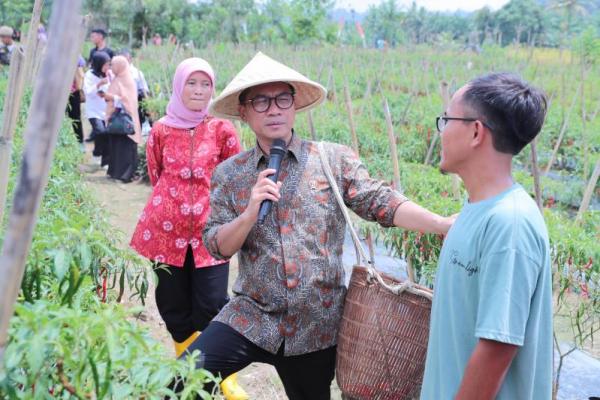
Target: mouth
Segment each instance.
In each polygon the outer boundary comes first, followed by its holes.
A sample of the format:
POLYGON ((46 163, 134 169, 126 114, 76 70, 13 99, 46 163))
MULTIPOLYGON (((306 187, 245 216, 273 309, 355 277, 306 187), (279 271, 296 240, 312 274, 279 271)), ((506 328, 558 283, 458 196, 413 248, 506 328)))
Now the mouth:
POLYGON ((275 122, 270 122, 266 124, 266 126, 271 127, 278 127, 286 125, 282 122, 274 121, 275 122))

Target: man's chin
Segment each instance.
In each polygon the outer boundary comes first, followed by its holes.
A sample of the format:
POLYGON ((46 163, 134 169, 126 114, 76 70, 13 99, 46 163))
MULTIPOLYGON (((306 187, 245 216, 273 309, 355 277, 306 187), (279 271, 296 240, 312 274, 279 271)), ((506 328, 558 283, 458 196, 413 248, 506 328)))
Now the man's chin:
POLYGON ((284 138, 288 136, 289 135, 291 130, 284 125, 279 125, 277 126, 269 126, 265 127, 265 132, 269 137, 273 139, 284 138))

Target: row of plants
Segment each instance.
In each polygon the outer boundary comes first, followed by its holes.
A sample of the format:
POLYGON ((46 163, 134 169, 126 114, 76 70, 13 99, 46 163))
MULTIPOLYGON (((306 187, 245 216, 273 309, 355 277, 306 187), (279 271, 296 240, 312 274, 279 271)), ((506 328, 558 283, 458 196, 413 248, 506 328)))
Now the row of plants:
MULTIPOLYGON (((410 198, 439 213, 447 215, 458 211, 465 197, 464 188, 454 188, 450 177, 441 175, 435 166, 439 163, 439 143, 432 145, 436 135, 434 120, 444 110, 439 84, 447 82, 451 93, 472 78, 490 71, 513 71, 542 88, 548 94, 549 104, 547 119, 537 144, 539 168, 545 170, 562 130, 564 135, 548 174, 541 175, 542 201, 551 240, 557 317, 568 319, 572 330, 560 340, 571 340, 581 347, 600 327, 600 230, 599 189, 597 185, 592 201, 595 211, 588 211, 576 220, 574 216, 593 167, 600 156, 600 98, 600 66, 578 49, 570 50, 485 46, 480 54, 465 52, 457 45, 450 44, 443 47, 414 46, 386 51, 367 49, 342 49, 333 47, 305 48, 273 47, 262 50, 267 54, 295 68, 326 86, 329 92, 327 101, 311 113, 317 139, 352 144, 344 87, 350 94, 361 157, 372 175, 391 182, 392 165, 382 100, 387 99, 391 112, 401 170, 402 187, 410 198), (431 152, 429 165, 425 165, 427 153, 431 152)), ((256 48, 221 44, 201 49, 184 50, 178 47, 148 48, 140 51, 138 62, 154 90, 148 106, 157 117, 162 115, 168 100, 173 72, 179 61, 192 55, 203 57, 211 63, 217 73, 217 94, 254 54, 256 48)), ((404 257, 415 267, 420 283, 432 285, 442 241, 440 237, 391 229, 382 230, 372 223, 361 222, 363 232, 369 231, 393 253, 404 257)), ((515 160, 515 178, 534 195, 530 148, 526 148, 515 160)), ((300 135, 310 139, 311 131, 306 113, 297 116, 296 127, 300 135)), ((239 126, 243 144, 248 148, 254 145, 254 134, 245 126, 239 126)))
MULTIPOLYGON (((15 311, 10 323, 8 344, 0 373, 0 399, 107 398, 194 398, 198 395, 205 399, 212 398, 203 388, 206 382, 217 380, 206 371, 195 368, 195 356, 183 361, 176 361, 137 319, 144 307, 125 308, 121 303, 125 296, 139 299, 143 304, 153 272, 147 264, 141 262, 128 250, 122 248, 122 234, 109 224, 107 213, 99 205, 86 187, 79 166, 82 156, 68 120, 61 127, 47 189, 44 196, 15 311), (185 390, 176 394, 170 388, 180 381, 186 381, 185 390)), ((14 145, 9 200, 18 171, 23 144, 22 132, 26 113, 23 108, 14 145)), ((4 99, 5 79, 0 81, 0 99, 4 99)))

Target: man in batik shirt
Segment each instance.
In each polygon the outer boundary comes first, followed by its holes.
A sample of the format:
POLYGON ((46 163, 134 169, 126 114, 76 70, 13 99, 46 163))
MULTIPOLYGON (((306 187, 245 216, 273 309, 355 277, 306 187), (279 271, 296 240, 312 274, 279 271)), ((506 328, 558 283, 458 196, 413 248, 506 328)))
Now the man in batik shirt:
MULTIPOLYGON (((227 258, 238 252, 239 274, 233 289, 235 295, 190 348, 202 352, 198 366, 225 377, 253 362, 264 362, 275 366, 290 399, 329 399, 331 382, 334 376, 336 340, 346 291, 342 261, 345 222, 322 167, 316 143, 304 140, 293 130, 295 114, 317 105, 325 99, 326 89, 297 72, 259 53, 233 80, 211 106, 213 115, 244 120, 256 135, 256 146, 220 164, 213 174, 211 188, 211 213, 204 231, 204 242, 214 258, 227 258), (267 168, 270 148, 275 139, 283 139, 288 147, 279 171, 279 182, 275 183, 267 178, 276 171, 267 168), (271 200, 274 206, 262 224, 257 223, 259 208, 263 200, 271 200)), ((366 169, 351 149, 342 145, 326 144, 324 148, 346 205, 361 217, 386 227, 395 226, 427 232, 446 233, 453 220, 432 213, 411 202, 383 182, 370 178, 366 169)))

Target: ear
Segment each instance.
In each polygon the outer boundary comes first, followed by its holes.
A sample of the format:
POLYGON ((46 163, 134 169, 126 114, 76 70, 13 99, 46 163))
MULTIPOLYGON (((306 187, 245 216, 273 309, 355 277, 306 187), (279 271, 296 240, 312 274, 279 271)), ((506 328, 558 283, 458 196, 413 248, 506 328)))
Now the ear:
POLYGON ((489 132, 485 126, 481 123, 482 122, 478 120, 473 123, 472 136, 471 143, 472 147, 479 147, 484 143, 489 132))
POLYGON ((246 122, 246 110, 244 106, 242 105, 238 105, 238 111, 240 115, 240 117, 242 121, 246 122))

